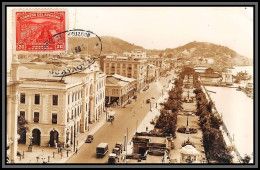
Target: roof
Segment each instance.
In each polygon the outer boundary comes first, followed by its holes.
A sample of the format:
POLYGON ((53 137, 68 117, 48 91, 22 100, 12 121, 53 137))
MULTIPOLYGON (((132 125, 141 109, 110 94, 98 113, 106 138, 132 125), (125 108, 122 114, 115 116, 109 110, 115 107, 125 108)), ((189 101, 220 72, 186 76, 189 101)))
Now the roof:
POLYGON ((137 80, 135 79, 126 77, 116 74, 112 75, 112 76, 118 79, 123 81, 130 82, 137 80))
POLYGON ((111 153, 110 152, 109 157, 115 157, 118 156, 114 153, 111 153))
POLYGON ((221 76, 217 73, 207 73, 209 74, 205 73, 201 73, 200 76, 202 77, 215 78, 220 78, 221 76))
POLYGON ((123 87, 127 85, 129 83, 127 82, 126 82, 119 80, 114 77, 106 77, 106 86, 112 86, 110 85, 117 86, 122 86, 123 87))
POLYGON ((117 59, 129 60, 128 59, 128 57, 117 57, 117 59))
POLYGON ((107 144, 109 143, 101 143, 96 147, 103 148, 109 145, 107 144))
POLYGON ((149 143, 160 143, 165 144, 166 142, 166 138, 165 137, 161 137, 147 136, 137 136, 137 138, 139 138, 150 139, 149 143))
POLYGON ((180 153, 188 155, 197 155, 200 153, 191 145, 187 145, 183 147, 182 147, 180 151, 180 153))

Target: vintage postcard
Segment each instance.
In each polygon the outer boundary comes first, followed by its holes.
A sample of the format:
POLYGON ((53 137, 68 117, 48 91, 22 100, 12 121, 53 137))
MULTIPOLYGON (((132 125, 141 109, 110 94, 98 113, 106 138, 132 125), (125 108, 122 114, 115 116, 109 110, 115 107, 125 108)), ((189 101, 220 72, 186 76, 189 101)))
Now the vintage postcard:
POLYGON ((116 166, 139 165, 154 165, 176 167, 180 165, 190 166, 219 165, 255 165, 255 130, 254 109, 255 95, 254 48, 255 4, 226 6, 221 6, 113 6, 21 6, 6 6, 6 74, 5 129, 5 165, 36 165, 40 164, 53 165, 104 165, 108 167, 112 164, 116 166))

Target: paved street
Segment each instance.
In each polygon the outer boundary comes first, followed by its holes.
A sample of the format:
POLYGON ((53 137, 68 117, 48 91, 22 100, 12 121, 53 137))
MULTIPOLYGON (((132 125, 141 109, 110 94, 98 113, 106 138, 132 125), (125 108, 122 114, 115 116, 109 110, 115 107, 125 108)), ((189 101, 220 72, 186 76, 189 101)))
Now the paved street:
POLYGON ((79 150, 77 154, 73 155, 66 163, 107 163, 108 155, 112 150, 116 142, 124 143, 124 137, 127 133, 128 128, 128 141, 131 141, 131 136, 135 133, 136 129, 142 121, 148 112, 149 115, 150 105, 145 103, 146 99, 150 98, 152 103, 152 105, 161 97, 162 93, 162 88, 166 89, 168 85, 168 81, 173 77, 173 73, 167 78, 161 76, 160 81, 151 83, 149 90, 139 93, 136 101, 132 99, 132 103, 126 106, 126 108, 113 108, 114 111, 116 111, 115 120, 112 125, 110 122, 106 122, 94 135, 94 139, 93 143, 88 143, 84 144, 79 150), (96 146, 102 142, 106 142, 109 146, 109 152, 105 157, 101 158, 96 158, 96 146), (151 99, 153 96, 155 99, 151 99))

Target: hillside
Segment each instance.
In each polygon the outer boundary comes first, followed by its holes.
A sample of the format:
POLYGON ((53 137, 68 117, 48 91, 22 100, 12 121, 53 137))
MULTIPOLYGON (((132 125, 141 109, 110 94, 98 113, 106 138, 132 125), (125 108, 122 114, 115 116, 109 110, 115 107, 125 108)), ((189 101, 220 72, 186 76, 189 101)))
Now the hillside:
MULTIPOLYGON (((102 55, 114 53, 116 53, 120 55, 127 51, 129 52, 136 49, 144 49, 144 48, 127 42, 118 38, 113 37, 109 36, 104 36, 100 37, 102 41, 102 55)), ((69 37, 69 52, 70 52, 75 49, 72 49, 77 46, 81 46, 82 51, 79 53, 87 53, 91 55, 95 55, 99 53, 100 51, 100 43, 98 39, 96 38, 89 38, 73 37, 69 37)))
MULTIPOLYGON (((113 37, 109 36, 103 36, 99 38, 101 38, 102 42, 102 55, 110 54, 112 53, 116 53, 121 56, 125 50, 129 52, 136 49, 142 49, 147 51, 147 55, 157 55, 161 56, 165 53, 167 57, 175 57, 180 58, 184 57, 192 59, 193 58, 197 58, 201 57, 208 58, 213 58, 217 65, 234 65, 232 66, 239 65, 253 65, 253 60, 246 57, 240 55, 234 51, 225 46, 217 45, 212 43, 204 42, 198 42, 194 41, 182 46, 175 48, 168 48, 164 50, 148 49, 144 49, 143 47, 132 44, 118 38, 113 37)), ((100 41, 96 38, 69 37, 69 52, 75 51, 75 47, 81 46, 81 52, 78 53, 94 55, 98 55, 100 51, 100 41)))
POLYGON ((165 50, 166 53, 178 58, 183 57, 195 58, 198 57, 209 58, 213 58, 214 60, 217 64, 232 65, 253 65, 253 60, 238 54, 234 51, 225 46, 217 45, 212 43, 204 42, 198 42, 194 41, 182 46, 173 49, 169 49, 169 48, 165 50))

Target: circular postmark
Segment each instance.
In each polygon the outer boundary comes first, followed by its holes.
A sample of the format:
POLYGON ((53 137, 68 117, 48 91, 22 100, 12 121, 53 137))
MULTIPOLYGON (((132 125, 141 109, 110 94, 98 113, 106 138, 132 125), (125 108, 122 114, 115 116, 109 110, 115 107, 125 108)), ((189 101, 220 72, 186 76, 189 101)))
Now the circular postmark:
POLYGON ((60 48, 64 48, 62 46, 62 42, 65 42, 66 37, 70 41, 66 51, 64 51, 70 55, 76 55, 80 56, 81 55, 85 56, 83 62, 80 64, 74 65, 65 69, 61 70, 50 70, 49 73, 54 75, 52 76, 57 77, 63 77, 82 72, 83 71, 89 68, 90 68, 90 66, 94 64, 96 59, 100 58, 100 56, 102 52, 102 42, 100 37, 92 31, 80 29, 75 29, 71 30, 67 30, 53 35, 44 42, 44 45, 43 50, 48 48, 49 44, 53 44, 51 43, 55 41, 59 48, 59 42, 61 42, 60 47, 60 48))

